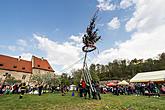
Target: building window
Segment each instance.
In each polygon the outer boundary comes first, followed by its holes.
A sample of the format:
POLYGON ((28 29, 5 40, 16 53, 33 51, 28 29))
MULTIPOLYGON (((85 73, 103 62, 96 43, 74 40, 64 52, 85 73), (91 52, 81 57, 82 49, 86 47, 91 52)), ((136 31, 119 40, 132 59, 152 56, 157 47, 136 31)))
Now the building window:
POLYGON ((3 66, 3 64, 0 64, 0 66, 3 66))
POLYGON ((25 70, 25 67, 22 67, 23 70, 25 70))
POLYGON ((37 66, 40 67, 40 65, 37 66))
POLYGON ((14 65, 13 68, 17 68, 18 67, 14 65))
POLYGON ((47 68, 50 69, 50 67, 47 68))
POLYGON ((39 68, 37 72, 39 75, 41 71, 40 70, 39 68))
POLYGON ((9 74, 7 73, 6 73, 2 76, 7 76, 9 74))
POLYGON ((11 77, 11 74, 8 74, 8 77, 11 77))
POLYGON ((3 76, 7 78, 11 77, 11 74, 7 73, 6 72, 3 76))
POLYGON ((23 74, 22 79, 25 79, 26 77, 26 75, 24 75, 23 74))

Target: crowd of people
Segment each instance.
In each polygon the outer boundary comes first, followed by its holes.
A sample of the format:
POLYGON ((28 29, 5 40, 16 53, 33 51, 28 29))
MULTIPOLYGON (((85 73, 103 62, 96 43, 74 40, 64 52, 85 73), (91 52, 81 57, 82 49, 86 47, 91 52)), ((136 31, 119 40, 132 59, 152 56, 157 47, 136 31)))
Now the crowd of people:
MULTIPOLYGON (((91 99, 97 99, 101 100, 101 98, 100 94, 103 93, 101 94, 111 93, 118 96, 119 95, 133 95, 133 94, 137 96, 143 95, 144 96, 149 96, 160 97, 160 94, 165 94, 165 86, 162 84, 157 84, 153 82, 149 81, 148 83, 135 83, 127 85, 117 85, 109 87, 105 86, 107 87, 100 86, 99 82, 97 81, 86 82, 83 80, 81 80, 81 81, 74 91, 73 89, 72 96, 74 96, 74 92, 76 91, 78 92, 78 96, 87 99, 87 98, 91 99)), ((69 93, 70 88, 64 84, 59 85, 59 87, 53 87, 55 86, 50 87, 44 86, 41 84, 40 84, 33 86, 27 85, 24 83, 20 83, 22 84, 18 84, 10 85, 0 84, 0 96, 6 94, 20 94, 20 96, 19 98, 21 99, 25 93, 32 94, 38 94, 40 97, 44 90, 49 90, 49 92, 59 91, 60 92, 61 90, 62 96, 65 96, 68 91, 69 93)))
POLYGON ((128 95, 135 94, 135 96, 141 96, 139 95, 148 96, 160 97, 160 94, 164 94, 165 92, 165 86, 162 84, 157 84, 151 81, 147 82, 149 83, 136 83, 128 85, 117 85, 110 87, 105 87, 107 88, 103 87, 101 89, 101 93, 105 93, 110 92, 115 95, 128 95))
POLYGON ((0 95, 7 94, 14 94, 19 93, 19 85, 15 84, 14 85, 10 85, 0 84, 0 95))
POLYGON ((11 94, 20 94, 20 98, 22 98, 24 94, 24 93, 35 94, 37 94, 35 93, 37 90, 37 93, 39 96, 41 95, 43 87, 43 85, 39 84, 34 86, 26 85, 26 83, 21 83, 19 84, 15 84, 11 85, 7 84, 0 84, 0 95, 11 94))

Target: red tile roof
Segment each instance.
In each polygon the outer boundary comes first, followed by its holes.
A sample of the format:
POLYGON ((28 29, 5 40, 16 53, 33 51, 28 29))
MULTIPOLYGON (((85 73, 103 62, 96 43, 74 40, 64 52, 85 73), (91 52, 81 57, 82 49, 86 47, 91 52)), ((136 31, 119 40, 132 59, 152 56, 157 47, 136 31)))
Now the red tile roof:
POLYGON ((54 72, 53 68, 51 67, 49 63, 46 59, 40 58, 33 56, 32 59, 34 62, 33 68, 35 68, 45 70, 54 72))
POLYGON ((11 57, 10 56, 0 55, 0 69, 13 71, 24 72, 28 73, 32 73, 32 65, 31 61, 27 61, 22 59, 18 60, 20 59, 11 57))

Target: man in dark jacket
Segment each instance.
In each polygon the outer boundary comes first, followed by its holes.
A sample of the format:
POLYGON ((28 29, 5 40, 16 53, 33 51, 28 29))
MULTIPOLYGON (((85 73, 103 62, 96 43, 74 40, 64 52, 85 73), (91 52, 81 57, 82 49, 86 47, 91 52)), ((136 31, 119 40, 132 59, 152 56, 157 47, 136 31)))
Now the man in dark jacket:
POLYGON ((41 96, 43 87, 42 85, 39 85, 38 89, 39 95, 40 96, 41 96))
POLYGON ((21 83, 20 87, 21 91, 20 97, 18 98, 22 99, 24 94, 26 90, 26 84, 25 83, 21 83))

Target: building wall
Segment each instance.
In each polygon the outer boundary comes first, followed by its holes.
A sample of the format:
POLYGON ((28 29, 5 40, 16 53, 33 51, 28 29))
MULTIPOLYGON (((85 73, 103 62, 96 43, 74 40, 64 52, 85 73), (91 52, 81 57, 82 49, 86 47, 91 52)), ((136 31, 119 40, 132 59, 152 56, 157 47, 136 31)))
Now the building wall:
POLYGON ((41 75, 45 74, 49 74, 54 75, 54 72, 44 70, 38 69, 32 69, 32 71, 33 75, 37 74, 41 74, 41 75))
POLYGON ((5 73, 11 74, 12 77, 15 77, 16 80, 21 80, 23 82, 30 82, 30 77, 31 79, 32 75, 39 74, 43 75, 44 74, 49 74, 53 76, 54 74, 54 72, 47 71, 45 70, 37 69, 33 69, 32 72, 34 74, 21 72, 12 71, 4 70, 0 70, 0 79, 4 80, 5 78, 3 75, 7 74, 5 73), (27 76, 24 78, 26 79, 22 79, 23 75, 27 76))
MULTIPOLYGON (((54 72, 46 71, 47 70, 36 69, 32 69, 32 73, 33 73, 31 77, 31 79, 33 79, 33 74, 35 76, 36 75, 42 77, 42 75, 50 75, 52 78, 54 76, 54 72)), ((38 84, 38 82, 33 80, 31 80, 30 81, 30 85, 34 85, 33 86, 37 84, 38 84)))
POLYGON ((3 75, 7 73, 10 74, 11 74, 12 77, 15 77, 16 80, 21 80, 27 82, 29 82, 31 75, 31 73, 18 72, 14 71, 4 70, 0 70, 0 80, 2 78, 3 81, 5 78, 3 75), (24 75, 25 77, 25 79, 21 79, 23 78, 24 75))

